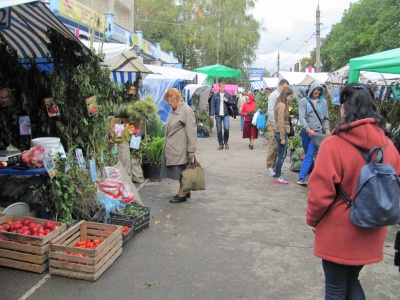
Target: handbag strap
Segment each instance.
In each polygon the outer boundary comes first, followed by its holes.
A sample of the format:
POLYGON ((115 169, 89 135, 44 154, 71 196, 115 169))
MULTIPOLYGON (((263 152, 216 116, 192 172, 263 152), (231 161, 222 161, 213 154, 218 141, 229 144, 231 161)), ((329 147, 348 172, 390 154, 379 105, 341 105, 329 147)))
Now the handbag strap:
POLYGON ((322 128, 323 128, 323 124, 320 117, 319 116, 319 115, 316 110, 314 105, 311 100, 307 99, 316 115, 318 119, 321 124, 322 128))

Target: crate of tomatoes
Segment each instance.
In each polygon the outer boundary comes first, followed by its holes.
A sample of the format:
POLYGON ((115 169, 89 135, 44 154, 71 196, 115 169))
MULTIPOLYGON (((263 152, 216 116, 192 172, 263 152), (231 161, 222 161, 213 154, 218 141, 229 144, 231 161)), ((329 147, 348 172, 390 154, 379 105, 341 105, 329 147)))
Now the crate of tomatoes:
POLYGON ((61 233, 65 231, 67 227, 65 223, 30 217, 22 215, 4 215, 0 217, 0 266, 2 266, 29 271, 37 273, 42 273, 49 268, 49 242, 58 237, 61 233))
POLYGON ((107 223, 122 226, 122 242, 123 240, 122 247, 124 248, 132 241, 135 235, 135 231, 134 222, 133 220, 117 219, 113 218, 109 218, 107 223))
POLYGON ((150 219, 150 208, 148 207, 139 206, 134 204, 130 204, 125 206, 122 210, 117 209, 115 212, 110 212, 110 218, 112 219, 129 220, 134 222, 135 232, 137 234, 145 229, 149 227, 150 219))
POLYGON ((50 259, 49 272, 50 274, 91 281, 96 281, 114 262, 122 254, 122 227, 117 225, 98 223, 85 221, 81 221, 67 230, 56 239, 50 243, 50 259))

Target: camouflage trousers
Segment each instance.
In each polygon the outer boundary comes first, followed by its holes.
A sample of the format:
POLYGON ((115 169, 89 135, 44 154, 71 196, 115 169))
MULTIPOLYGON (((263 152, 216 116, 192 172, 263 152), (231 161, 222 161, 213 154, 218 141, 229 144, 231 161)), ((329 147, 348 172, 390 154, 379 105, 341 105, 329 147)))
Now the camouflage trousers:
POLYGON ((268 148, 268 150, 266 160, 266 167, 269 168, 274 168, 276 163, 277 155, 277 144, 276 140, 274 136, 274 130, 273 125, 269 120, 268 122, 268 127, 267 125, 269 143, 268 148))

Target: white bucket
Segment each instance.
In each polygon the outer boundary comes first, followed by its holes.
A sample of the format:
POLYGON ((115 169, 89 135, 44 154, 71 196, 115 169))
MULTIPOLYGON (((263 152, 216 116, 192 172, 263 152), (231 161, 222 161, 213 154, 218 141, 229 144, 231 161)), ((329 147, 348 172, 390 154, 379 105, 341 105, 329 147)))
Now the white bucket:
POLYGON ((31 141, 32 147, 42 146, 45 150, 47 155, 51 153, 53 148, 57 148, 63 145, 61 144, 60 139, 61 138, 53 137, 42 137, 44 138, 40 138, 32 139, 31 141))

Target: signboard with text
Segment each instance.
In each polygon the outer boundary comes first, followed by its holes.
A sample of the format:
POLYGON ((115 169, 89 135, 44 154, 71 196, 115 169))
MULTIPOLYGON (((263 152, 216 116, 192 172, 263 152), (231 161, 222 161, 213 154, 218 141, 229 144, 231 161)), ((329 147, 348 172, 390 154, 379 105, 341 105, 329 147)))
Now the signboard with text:
POLYGON ((5 29, 10 27, 11 19, 11 11, 10 7, 5 7, 7 8, 1 8, 0 11, 0 29, 5 29))
POLYGON ((253 81, 262 81, 263 79, 263 69, 259 68, 249 68, 248 70, 247 68, 248 74, 248 81, 252 82, 253 81))
POLYGON ((75 0, 60 0, 60 12, 61 14, 77 21, 88 26, 89 28, 93 28, 102 32, 104 32, 105 28, 105 16, 86 6, 82 4, 75 0))

